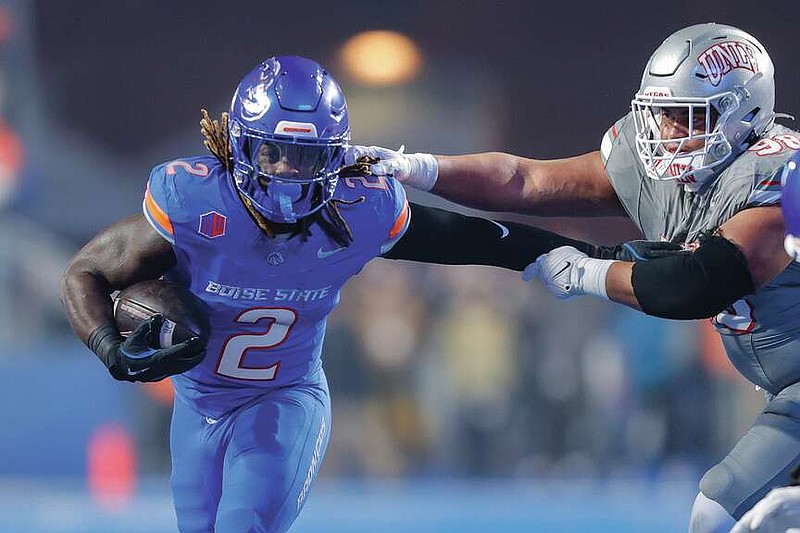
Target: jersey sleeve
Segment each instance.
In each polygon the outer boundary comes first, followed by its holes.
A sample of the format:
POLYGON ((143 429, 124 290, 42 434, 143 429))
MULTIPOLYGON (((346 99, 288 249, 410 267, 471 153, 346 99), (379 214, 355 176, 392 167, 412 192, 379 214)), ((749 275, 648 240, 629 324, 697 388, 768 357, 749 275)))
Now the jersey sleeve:
POLYGON ((408 228, 411 220, 411 212, 404 188, 397 180, 389 179, 391 197, 393 201, 391 224, 380 249, 381 254, 387 253, 402 237, 408 228))
POLYGON ((154 229, 165 239, 172 244, 175 244, 175 233, 170 215, 176 200, 176 190, 174 178, 166 173, 166 165, 159 165, 152 170, 146 187, 143 203, 143 212, 145 217, 154 229))
POLYGON ((624 120, 624 117, 618 120, 607 130, 602 139, 601 144, 600 151, 603 163, 605 165, 610 156, 612 150, 615 142, 617 139, 622 128, 622 124, 624 120))

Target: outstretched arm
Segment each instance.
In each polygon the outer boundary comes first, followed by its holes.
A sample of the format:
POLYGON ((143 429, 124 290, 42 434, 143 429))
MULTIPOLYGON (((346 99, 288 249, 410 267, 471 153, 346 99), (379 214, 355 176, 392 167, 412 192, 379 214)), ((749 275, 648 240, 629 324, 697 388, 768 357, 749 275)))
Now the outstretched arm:
POLYGON ((565 237, 549 231, 518 223, 485 219, 411 203, 411 221, 404 235, 383 257, 391 259, 402 259, 430 263, 456 265, 489 265, 521 271, 540 255, 560 246, 571 246, 593 257, 600 255, 600 248, 590 244, 565 237))
POLYGON ((592 258, 631 261, 669 256, 681 251, 680 246, 664 242, 632 241, 616 246, 598 246, 529 225, 470 216, 446 210, 411 203, 411 220, 408 228, 403 236, 383 257, 390 259, 401 259, 429 263, 455 265, 487 265, 522 271, 538 257, 560 247, 569 246, 592 258))
POLYGON ((406 185, 425 191, 429 191, 454 202, 483 210, 513 212, 542 216, 622 216, 626 214, 607 177, 601 157, 598 151, 574 157, 552 160, 536 160, 503 153, 487 153, 453 156, 434 156, 430 154, 406 154, 379 147, 353 146, 348 153, 348 160, 353 161, 365 155, 378 159, 378 163, 371 166, 373 173, 391 175, 406 185))
POLYGON ((502 153, 488 153, 458 156, 435 156, 438 163, 438 176, 431 192, 457 203, 489 211, 508 211, 540 216, 625 216, 625 212, 606 176, 599 152, 592 152, 581 156, 552 160, 535 160, 502 153))

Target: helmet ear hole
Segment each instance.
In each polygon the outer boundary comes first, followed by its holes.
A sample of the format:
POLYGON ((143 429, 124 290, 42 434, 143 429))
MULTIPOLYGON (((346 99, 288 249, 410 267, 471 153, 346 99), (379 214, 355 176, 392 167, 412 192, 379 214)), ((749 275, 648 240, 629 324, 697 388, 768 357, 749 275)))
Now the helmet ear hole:
POLYGON ((760 107, 755 107, 755 108, 745 115, 742 120, 746 122, 752 122, 753 120, 760 111, 760 107))

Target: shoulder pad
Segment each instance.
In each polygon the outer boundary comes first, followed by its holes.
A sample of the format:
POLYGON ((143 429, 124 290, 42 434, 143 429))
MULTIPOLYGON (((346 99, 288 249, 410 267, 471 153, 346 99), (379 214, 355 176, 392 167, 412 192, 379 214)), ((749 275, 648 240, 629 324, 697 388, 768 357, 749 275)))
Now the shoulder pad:
POLYGON ((602 139, 601 143, 600 152, 604 165, 610 156, 613 146, 623 127, 627 117, 627 116, 618 120, 607 130, 602 139))
POLYGON ((752 191, 747 201, 747 206, 751 207, 776 205, 780 202, 781 188, 781 176, 785 168, 786 161, 800 149, 800 133, 781 126, 774 126, 767 135, 758 141, 735 161, 731 166, 731 171, 736 173, 737 167, 742 166, 741 172, 750 172, 752 176, 752 191))
POLYGON ((204 182, 206 178, 216 174, 222 167, 215 158, 207 156, 173 160, 154 167, 148 180, 143 203, 143 211, 145 216, 157 232, 170 242, 174 244, 174 233, 173 222, 181 220, 185 217, 185 212, 188 207, 185 201, 187 195, 194 197, 193 188, 204 182))

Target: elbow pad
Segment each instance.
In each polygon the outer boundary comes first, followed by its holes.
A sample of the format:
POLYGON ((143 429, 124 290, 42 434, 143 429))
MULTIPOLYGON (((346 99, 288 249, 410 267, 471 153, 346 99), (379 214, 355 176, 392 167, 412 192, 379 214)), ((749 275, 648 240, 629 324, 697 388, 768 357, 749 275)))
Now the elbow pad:
POLYGON ((721 236, 708 237, 693 253, 666 256, 634 264, 631 279, 634 293, 643 311, 649 315, 673 319, 698 319, 713 317, 742 297, 754 291, 755 287, 744 255, 734 243, 721 236))

